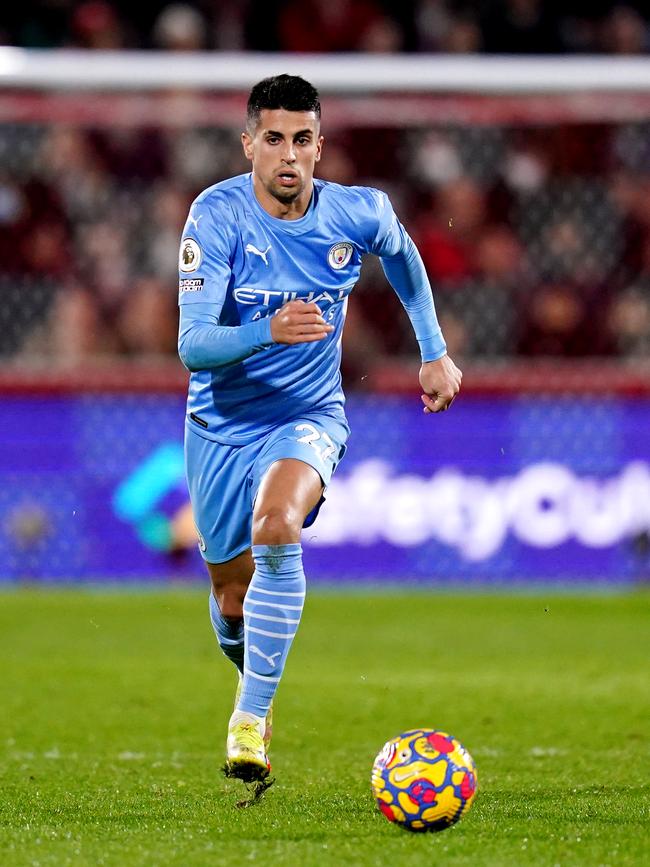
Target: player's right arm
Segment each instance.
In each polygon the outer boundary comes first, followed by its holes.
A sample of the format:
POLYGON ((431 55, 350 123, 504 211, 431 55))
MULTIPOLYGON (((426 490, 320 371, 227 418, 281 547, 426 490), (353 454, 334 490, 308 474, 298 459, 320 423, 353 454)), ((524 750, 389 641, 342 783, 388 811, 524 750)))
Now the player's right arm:
POLYGON ((178 348, 180 357, 187 370, 194 371, 214 368, 240 362, 273 343, 292 344, 320 341, 335 329, 325 322, 317 305, 296 300, 287 303, 272 316, 238 326, 221 326, 212 305, 201 303, 181 306, 178 348))
POLYGON ((271 334, 275 343, 293 344, 319 341, 323 339, 334 330, 334 326, 326 322, 318 305, 313 302, 308 303, 300 300, 294 300, 282 306, 271 319, 271 334))
POLYGON ((293 301, 286 304, 275 315, 237 326, 220 325, 220 315, 231 279, 235 240, 230 221, 230 215, 225 206, 217 221, 211 207, 202 199, 193 204, 183 232, 179 257, 179 298, 180 314, 178 348, 180 358, 188 370, 193 371, 215 368, 239 362, 276 343, 291 344, 321 340, 332 330, 332 326, 326 324, 316 304, 293 301))
POLYGON ((262 319, 240 326, 219 326, 219 318, 212 304, 198 302, 193 304, 181 305, 180 310, 178 349, 180 358, 186 368, 192 372, 223 366, 241 361, 274 343, 270 330, 270 323, 268 319, 262 319))

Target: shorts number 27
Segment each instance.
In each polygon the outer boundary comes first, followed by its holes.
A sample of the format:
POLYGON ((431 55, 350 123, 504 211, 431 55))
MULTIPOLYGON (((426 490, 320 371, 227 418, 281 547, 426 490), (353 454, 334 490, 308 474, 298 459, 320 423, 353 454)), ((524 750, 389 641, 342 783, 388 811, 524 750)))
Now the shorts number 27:
POLYGON ((305 422, 294 427, 297 432, 308 431, 302 436, 298 437, 297 442, 309 444, 316 452, 323 463, 335 453, 336 448, 329 435, 325 432, 320 432, 311 424, 305 422))

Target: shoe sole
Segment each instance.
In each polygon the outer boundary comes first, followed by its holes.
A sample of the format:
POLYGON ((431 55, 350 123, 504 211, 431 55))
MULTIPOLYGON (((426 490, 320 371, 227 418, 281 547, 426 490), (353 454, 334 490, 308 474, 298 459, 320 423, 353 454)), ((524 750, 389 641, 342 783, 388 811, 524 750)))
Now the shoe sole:
POLYGON ((269 776, 270 770, 270 765, 263 765, 245 760, 229 760, 224 766, 223 770, 226 777, 238 779, 246 783, 262 782, 269 776))

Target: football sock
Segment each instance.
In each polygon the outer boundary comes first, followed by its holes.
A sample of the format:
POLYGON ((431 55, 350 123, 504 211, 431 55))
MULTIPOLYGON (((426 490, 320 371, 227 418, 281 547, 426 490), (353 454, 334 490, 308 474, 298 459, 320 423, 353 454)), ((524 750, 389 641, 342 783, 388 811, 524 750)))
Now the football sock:
POLYGON ((211 590, 209 598, 210 619, 219 644, 225 656, 233 662, 240 672, 243 672, 244 664, 244 623, 242 619, 230 619, 224 617, 211 590))
POLYGON ((304 602, 306 584, 302 561, 302 549, 299 543, 283 545, 253 545, 252 550, 255 570, 244 601, 245 649, 243 683, 237 710, 265 717, 282 675, 289 650, 299 624, 304 602))

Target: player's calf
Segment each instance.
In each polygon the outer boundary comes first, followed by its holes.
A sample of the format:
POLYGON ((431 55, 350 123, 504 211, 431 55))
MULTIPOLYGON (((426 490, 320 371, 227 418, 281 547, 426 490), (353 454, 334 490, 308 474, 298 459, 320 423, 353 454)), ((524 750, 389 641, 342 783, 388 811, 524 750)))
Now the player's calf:
POLYGON ((245 651, 243 684, 238 710, 264 718, 267 713, 283 672, 288 653, 299 624, 305 597, 305 578, 302 563, 302 550, 300 544, 254 545, 252 549, 256 568, 244 604, 245 638, 245 651))

